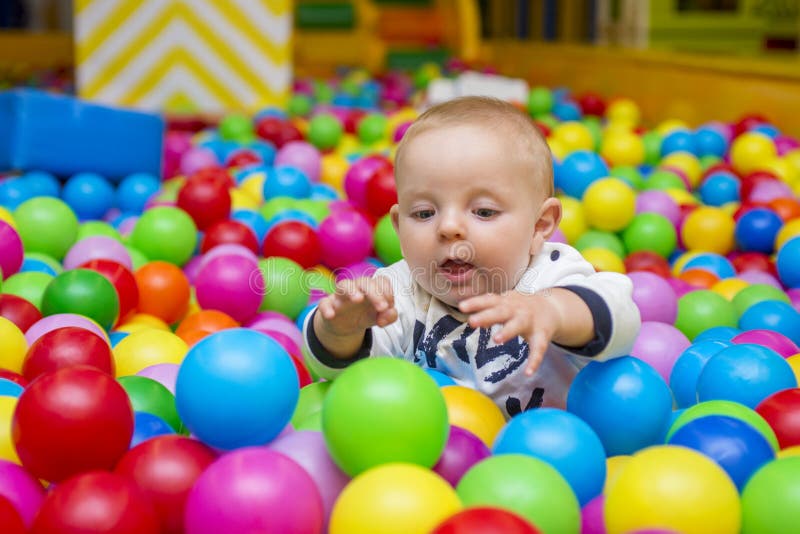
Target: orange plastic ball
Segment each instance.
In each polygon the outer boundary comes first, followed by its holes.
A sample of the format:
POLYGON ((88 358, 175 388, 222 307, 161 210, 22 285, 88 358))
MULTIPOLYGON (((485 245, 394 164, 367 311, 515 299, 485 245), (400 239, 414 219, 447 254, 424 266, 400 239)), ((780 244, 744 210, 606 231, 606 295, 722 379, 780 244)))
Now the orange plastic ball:
POLYGON ((716 284, 720 280, 719 277, 707 270, 699 268, 694 268, 683 271, 679 276, 680 279, 697 288, 709 289, 716 284))
POLYGON ((187 311, 190 299, 190 285, 188 279, 180 268, 170 263, 159 261, 155 261, 146 264, 136 271, 134 275, 139 289, 139 312, 149 314, 159 318, 170 324, 175 322, 183 317, 187 311))

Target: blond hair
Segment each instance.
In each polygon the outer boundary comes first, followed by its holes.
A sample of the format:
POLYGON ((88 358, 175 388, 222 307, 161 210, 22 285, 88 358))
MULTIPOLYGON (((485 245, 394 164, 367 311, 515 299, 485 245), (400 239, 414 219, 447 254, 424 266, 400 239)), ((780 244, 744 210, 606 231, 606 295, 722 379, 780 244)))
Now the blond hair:
POLYGON ((544 186, 544 193, 549 197, 554 195, 552 154, 543 136, 528 115, 510 103, 492 97, 474 96, 464 96, 433 106, 420 115, 405 133, 396 150, 395 166, 400 167, 404 149, 415 137, 428 130, 439 127, 469 124, 482 127, 518 144, 518 149, 513 153, 519 155, 521 162, 531 169, 532 173, 531 179, 544 186))

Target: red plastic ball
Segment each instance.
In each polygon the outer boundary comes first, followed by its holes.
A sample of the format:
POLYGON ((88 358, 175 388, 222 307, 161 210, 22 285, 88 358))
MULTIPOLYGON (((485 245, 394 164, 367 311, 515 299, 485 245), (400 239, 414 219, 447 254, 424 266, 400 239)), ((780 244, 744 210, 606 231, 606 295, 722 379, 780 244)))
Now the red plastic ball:
POLYGON ((624 261, 626 272, 645 271, 650 272, 669 280, 671 276, 671 272, 669 264, 662 256, 650 251, 640 251, 630 254, 624 261))
POLYGON ((89 534, 93 533, 136 534, 159 534, 159 524, 153 505, 133 481, 123 476, 106 472, 92 472, 79 475, 56 486, 45 499, 32 525, 31 534, 89 534))
POLYGON ((343 122, 344 129, 346 133, 355 134, 357 133, 357 127, 359 122, 367 115, 365 111, 356 109, 352 109, 347 114, 343 122))
POLYGON ((80 365, 87 365, 107 373, 110 377, 115 377, 115 368, 112 352, 107 341, 96 334, 84 328, 74 327, 62 327, 46 333, 37 339, 28 350, 23 365, 22 373, 28 381, 32 381, 40 375, 60 369, 80 365))
POLYGON ((770 123, 768 119, 762 115, 753 113, 741 117, 734 125, 734 135, 737 136, 750 130, 757 126, 770 123))
POLYGON ((767 205, 763 203, 752 203, 744 200, 734 212, 732 216, 736 222, 745 214, 755 208, 760 207, 767 207, 767 205))
POLYGON ((116 324, 122 324, 128 316, 136 310, 139 302, 139 290, 133 273, 123 265, 115 261, 104 259, 97 259, 87 262, 79 267, 94 270, 102 275, 111 282, 115 289, 119 298, 119 317, 116 324))
POLYGON ((184 530, 184 511, 187 496, 198 478, 203 472, 217 457, 214 451, 199 441, 182 436, 170 435, 156 437, 142 443, 127 452, 116 467, 115 472, 132 480, 153 504, 160 523, 162 534, 181 534, 184 530))
POLYGON ((243 149, 239 149, 229 155, 225 162, 226 168, 239 168, 262 163, 263 162, 260 156, 252 150, 243 149))
POLYGON ((29 381, 25 378, 22 374, 11 371, 7 369, 0 368, 0 379, 5 379, 13 382, 18 384, 24 388, 27 387, 29 381))
POLYGON ((290 354, 290 356, 297 372, 300 386, 300 388, 312 383, 314 381, 305 365, 301 359, 297 355, 290 354))
POLYGON ((582 111, 583 115, 590 115, 599 117, 603 117, 605 113, 606 105, 604 100, 599 94, 589 92, 582 95, 578 98, 578 104, 582 111))
POLYGON ((366 187, 366 210, 375 217, 379 218, 388 213, 390 209, 398 200, 393 167, 387 166, 378 169, 368 181, 366 187))
POLYGON ((258 137, 262 139, 270 142, 278 148, 280 148, 288 142, 303 140, 303 135, 292 123, 283 119, 276 117, 264 117, 256 123, 255 131, 258 137))
POLYGON ((218 183, 222 186, 229 189, 236 186, 236 182, 229 172, 225 168, 217 166, 211 166, 200 169, 189 177, 189 180, 194 180, 207 179, 218 183))
POLYGON ((61 369, 41 376, 27 387, 20 397, 12 420, 12 437, 22 465, 37 478, 54 482, 60 482, 74 475, 96 469, 111 470, 129 447, 134 425, 133 411, 127 394, 120 384, 106 373, 92 367, 79 366, 61 369))
POLYGON ((27 531, 26 527, 22 518, 14 506, 8 498, 0 496, 0 530, 5 534, 25 534, 27 531))
POLYGON ((540 534, 541 531, 521 517, 509 511, 490 507, 478 507, 474 508, 468 508, 450 517, 433 530, 431 534, 540 534))
POLYGON ((257 238, 252 229, 243 223, 235 220, 222 220, 215 223, 206 230, 201 243, 201 252, 206 253, 214 247, 223 244, 236 244, 241 245, 247 248, 257 255, 259 251, 259 246, 257 238))
POLYGON ((208 177, 192 177, 180 188, 177 199, 177 205, 191 216, 199 230, 205 230, 217 222, 228 218, 231 208, 231 198, 229 190, 219 179, 208 177))
POLYGON ((2 294, 0 297, 0 315, 13 323, 24 333, 29 327, 42 318, 42 314, 34 305, 24 298, 10 294, 2 294))
POLYGON ((800 389, 794 388, 776 392, 765 399, 756 407, 756 411, 764 418, 776 434, 781 449, 793 446, 800 445, 800 389))
POLYGON ((546 124, 542 122, 538 121, 534 121, 534 125, 538 128, 543 137, 547 137, 550 135, 551 131, 550 127, 546 124))
POLYGON ((267 234, 264 241, 263 252, 264 257, 278 256, 291 259, 306 269, 313 267, 321 262, 321 248, 318 235, 309 225, 298 221, 286 221, 275 225, 267 234))
POLYGON ((757 252, 741 252, 732 257, 731 262, 738 275, 747 271, 754 270, 764 272, 777 277, 777 271, 775 266, 771 259, 765 254, 757 252))

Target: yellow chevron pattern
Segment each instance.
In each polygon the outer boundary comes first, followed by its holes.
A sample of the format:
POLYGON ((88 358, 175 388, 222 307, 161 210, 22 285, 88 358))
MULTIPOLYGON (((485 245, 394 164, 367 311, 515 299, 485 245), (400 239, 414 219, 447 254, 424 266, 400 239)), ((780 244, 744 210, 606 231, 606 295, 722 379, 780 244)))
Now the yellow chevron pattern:
POLYGON ((104 103, 157 111, 190 110, 201 113, 222 113, 233 110, 253 112, 266 106, 285 104, 291 88, 291 64, 292 0, 75 0, 75 31, 78 91, 81 97, 104 103))

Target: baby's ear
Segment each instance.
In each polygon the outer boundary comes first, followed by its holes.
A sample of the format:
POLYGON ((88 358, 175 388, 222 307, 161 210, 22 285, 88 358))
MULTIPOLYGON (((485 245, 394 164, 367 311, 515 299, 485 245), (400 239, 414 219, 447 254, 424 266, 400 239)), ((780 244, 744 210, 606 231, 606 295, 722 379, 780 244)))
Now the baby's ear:
POLYGON ((394 204, 390 209, 390 218, 395 231, 395 232, 399 234, 399 204, 394 204))
POLYGON ((534 233, 531 240, 531 248, 530 255, 537 255, 547 240, 553 235, 559 224, 562 214, 562 209, 560 201, 554 197, 550 197, 544 201, 540 208, 534 228, 534 233))

